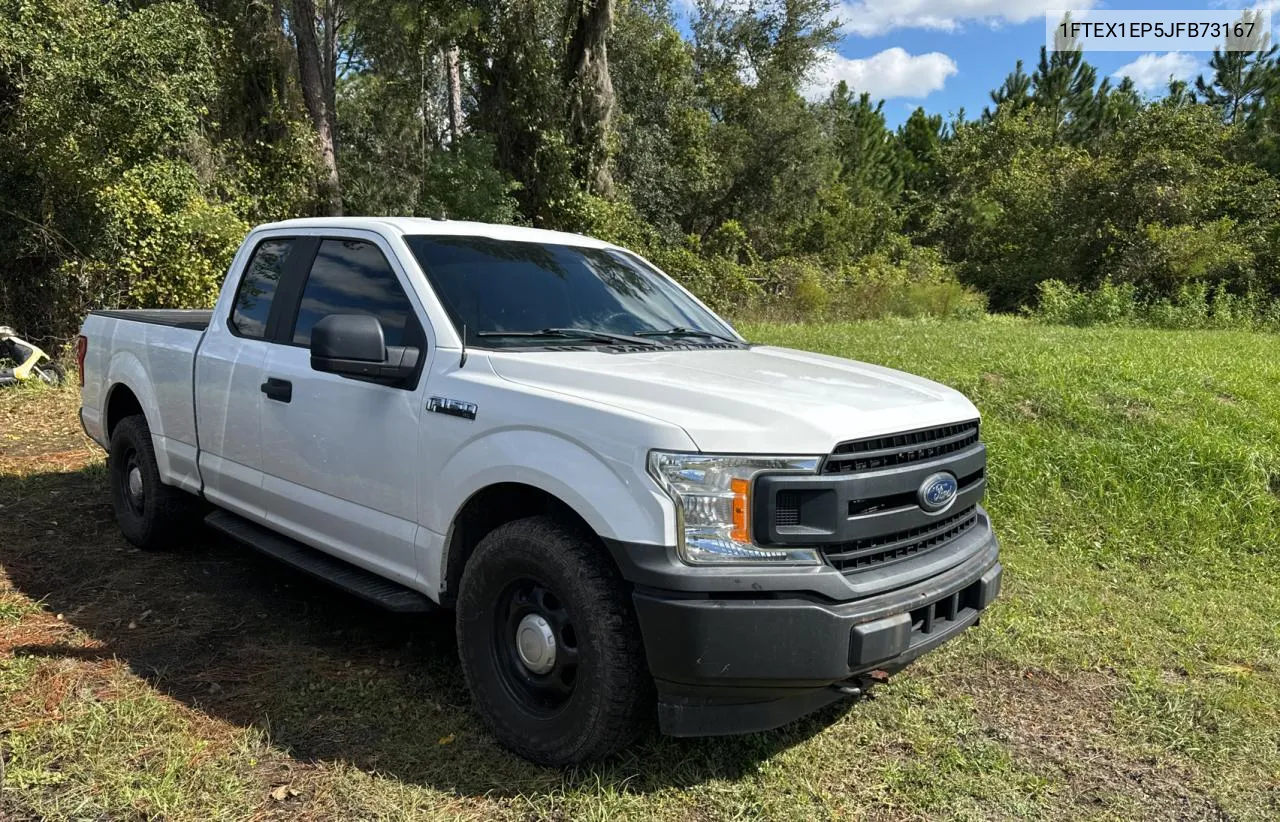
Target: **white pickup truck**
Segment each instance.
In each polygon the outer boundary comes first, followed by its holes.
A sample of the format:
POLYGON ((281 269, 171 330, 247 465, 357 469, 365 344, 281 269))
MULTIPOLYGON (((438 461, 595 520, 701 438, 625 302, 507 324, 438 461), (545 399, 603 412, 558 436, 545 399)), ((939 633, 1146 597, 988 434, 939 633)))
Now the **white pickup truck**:
POLYGON ((84 429, 109 452, 109 490, 123 535, 142 549, 181 545, 198 521, 392 610, 455 609, 460 662, 476 707, 501 742, 537 763, 562 764, 607 756, 626 745, 654 721, 668 734, 691 736, 767 730, 862 690, 974 624, 1000 590, 997 541, 983 507, 986 456, 975 407, 955 390, 903 373, 838 358, 748 343, 691 294, 632 252, 588 237, 525 228, 420 219, 331 218, 284 221, 255 228, 237 253, 214 310, 94 311, 78 339, 84 429))

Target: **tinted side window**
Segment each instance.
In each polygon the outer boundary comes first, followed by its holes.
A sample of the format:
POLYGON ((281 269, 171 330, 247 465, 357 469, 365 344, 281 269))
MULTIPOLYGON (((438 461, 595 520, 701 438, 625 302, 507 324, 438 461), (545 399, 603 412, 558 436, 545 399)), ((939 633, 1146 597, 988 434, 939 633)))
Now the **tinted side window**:
POLYGON ((366 314, 378 318, 383 328, 386 344, 390 346, 405 345, 408 334, 416 325, 412 307, 388 262, 376 245, 365 241, 328 239, 321 242, 302 295, 293 338, 294 344, 309 345, 312 329, 319 320, 331 314, 366 314))
POLYGON ((294 241, 290 239, 267 239, 257 246, 238 287, 231 318, 232 327, 242 336, 260 339, 264 337, 274 295, 294 241))

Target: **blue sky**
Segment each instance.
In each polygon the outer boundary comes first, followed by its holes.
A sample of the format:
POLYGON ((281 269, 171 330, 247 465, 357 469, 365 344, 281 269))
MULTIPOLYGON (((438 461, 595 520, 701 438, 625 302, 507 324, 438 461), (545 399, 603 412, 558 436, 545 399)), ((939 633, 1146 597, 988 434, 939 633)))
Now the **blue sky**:
MULTIPOLYGON (((842 39, 815 79, 809 95, 816 96, 839 79, 886 100, 884 111, 891 126, 899 124, 918 106, 948 116, 963 107, 972 118, 988 103, 988 92, 999 85, 1021 57, 1028 73, 1033 72, 1044 37, 1044 10, 1061 8, 1122 10, 1215 9, 1258 5, 1280 9, 1280 1, 1271 0, 1260 3, 1219 0, 1209 2, 1082 0, 843 0, 838 15, 843 22, 842 39)), ((1089 52, 1085 56, 1106 77, 1120 71, 1133 76, 1142 91, 1151 95, 1163 93, 1170 73, 1189 80, 1205 68, 1209 52, 1089 52)))

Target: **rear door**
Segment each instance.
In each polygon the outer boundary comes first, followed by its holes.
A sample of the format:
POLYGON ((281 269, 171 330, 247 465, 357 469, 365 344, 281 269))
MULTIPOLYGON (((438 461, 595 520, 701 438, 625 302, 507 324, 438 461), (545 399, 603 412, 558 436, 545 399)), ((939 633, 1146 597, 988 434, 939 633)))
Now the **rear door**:
POLYGON ((272 528, 407 585, 419 582, 415 545, 419 472, 417 448, 426 360, 431 354, 413 289, 384 240, 371 232, 355 232, 343 237, 317 237, 314 256, 296 293, 287 297, 293 305, 276 344, 270 345, 263 368, 264 382, 288 386, 288 393, 264 397, 262 416, 264 466, 263 499, 272 528), (423 368, 408 387, 390 387, 311 370, 309 347, 312 327, 323 317, 338 313, 371 315, 380 319, 387 344, 418 347, 423 368))
POLYGON ((241 270, 231 272, 239 277, 233 301, 228 310, 216 312, 199 348, 195 366, 195 401, 200 452, 199 459, 205 494, 213 503, 254 519, 263 520, 264 512, 260 497, 262 479, 261 394, 262 370, 274 326, 278 324, 283 307, 276 298, 280 287, 306 250, 309 241, 290 236, 268 236, 258 241, 241 270))

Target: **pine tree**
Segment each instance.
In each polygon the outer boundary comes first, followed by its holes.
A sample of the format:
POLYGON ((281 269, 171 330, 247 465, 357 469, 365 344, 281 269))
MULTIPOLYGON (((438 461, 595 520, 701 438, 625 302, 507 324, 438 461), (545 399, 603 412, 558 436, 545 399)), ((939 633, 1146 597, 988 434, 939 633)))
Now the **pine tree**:
POLYGON ((1087 118, 1095 100, 1096 69, 1085 61, 1081 52, 1073 50, 1058 50, 1051 53, 1042 45, 1038 67, 1032 76, 1032 100, 1043 115, 1049 118, 1055 130, 1059 132, 1074 118, 1087 118))
POLYGON ((1234 50, 1215 49, 1209 65, 1213 71, 1212 80, 1206 80, 1202 74, 1196 81, 1197 91, 1204 101, 1219 110, 1224 122, 1235 123, 1247 118, 1276 83, 1276 47, 1269 44, 1269 34, 1263 31, 1261 14, 1257 12, 1246 11, 1242 13, 1241 24, 1248 26, 1247 33, 1229 44, 1234 50))
POLYGON ((1195 91, 1187 81, 1171 79, 1165 96, 1162 101, 1163 105, 1177 108, 1195 105, 1197 101, 1195 91))
POLYGON ((897 132, 897 141, 900 148, 904 189, 912 191, 923 191, 932 187, 938 172, 944 127, 942 115, 928 115, 922 107, 917 107, 897 132))
POLYGON ((1024 72, 1023 61, 1019 59, 1013 72, 1008 75, 1002 85, 988 94, 995 108, 985 108, 982 117, 984 121, 989 121, 1001 112, 1017 112, 1031 104, 1031 77, 1024 72))
POLYGON ((836 155, 841 163, 840 178, 848 187, 852 197, 856 200, 879 198, 891 201, 897 197, 903 186, 903 173, 893 136, 886 126, 883 112, 884 100, 872 104, 870 94, 864 92, 856 98, 845 82, 841 81, 824 103, 831 136, 835 143, 836 155))

